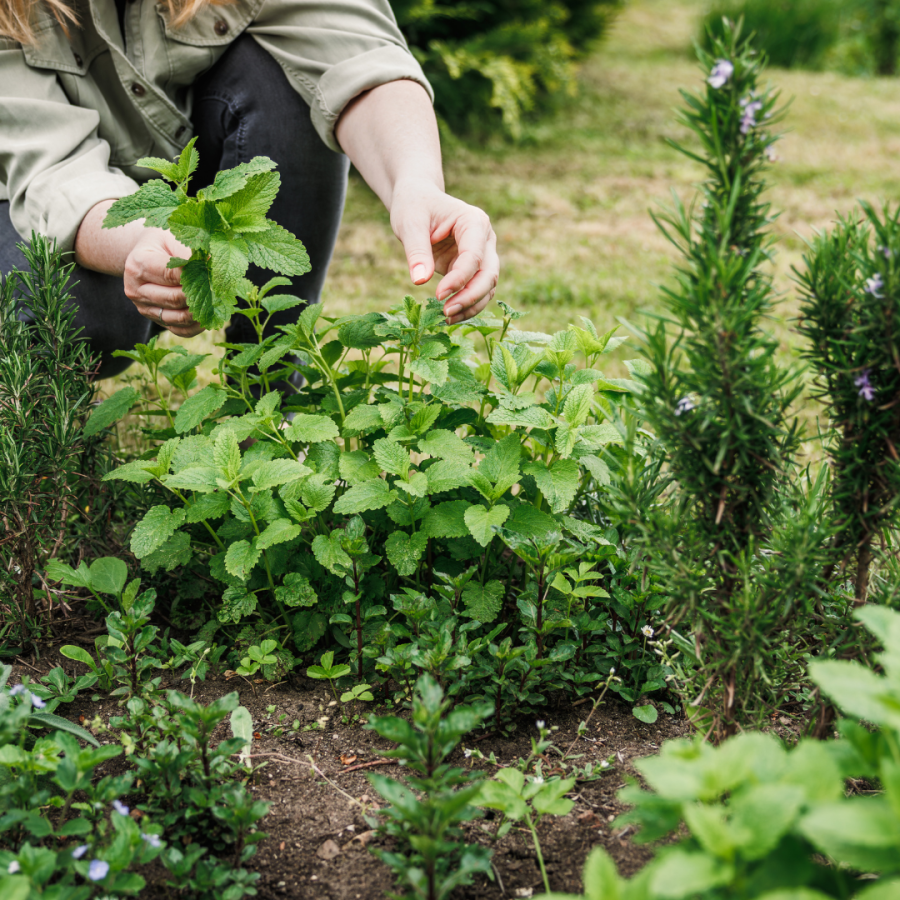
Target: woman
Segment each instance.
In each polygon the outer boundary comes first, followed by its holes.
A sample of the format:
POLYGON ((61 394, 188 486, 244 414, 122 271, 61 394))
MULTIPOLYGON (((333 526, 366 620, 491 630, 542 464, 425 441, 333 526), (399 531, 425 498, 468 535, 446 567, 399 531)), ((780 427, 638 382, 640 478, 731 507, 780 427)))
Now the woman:
MULTIPOLYGON (((344 200, 349 158, 389 210, 393 230, 404 246, 413 283, 426 284, 437 270, 444 275, 435 291, 451 324, 476 315, 492 298, 500 269, 495 237, 486 214, 444 192, 438 133, 428 83, 397 28, 388 0, 63 0, 0 0, 0 273, 23 263, 16 244, 34 230, 53 236, 76 260, 78 323, 102 358, 100 378, 117 374, 129 363, 110 354, 145 341, 162 327, 184 338, 203 331, 188 311, 177 271, 165 268, 170 257, 191 255, 169 232, 135 224, 111 230, 101 228, 108 207, 152 174, 134 165, 143 156, 173 157, 196 134, 201 163, 193 184, 210 184, 216 171, 264 154, 278 162, 283 187, 269 215, 305 242, 313 271, 295 280, 295 293, 317 303, 334 245, 344 200)), ((246 318, 238 315, 225 331, 229 342, 253 341, 246 318)), ((296 319, 295 309, 273 318, 272 327, 296 319)))

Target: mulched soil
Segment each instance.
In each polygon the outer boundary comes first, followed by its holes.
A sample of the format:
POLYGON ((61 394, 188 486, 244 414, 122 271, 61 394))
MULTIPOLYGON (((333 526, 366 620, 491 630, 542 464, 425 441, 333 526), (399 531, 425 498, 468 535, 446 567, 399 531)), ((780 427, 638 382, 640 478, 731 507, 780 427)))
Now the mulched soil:
MULTIPOLYGON (((359 724, 343 725, 327 685, 300 677, 279 685, 251 684, 239 677, 228 680, 221 676, 196 685, 194 698, 207 703, 235 689, 252 715, 256 734, 252 750, 255 764, 262 765, 251 787, 255 796, 272 804, 260 827, 268 834, 249 865, 261 874, 258 896, 264 900, 295 898, 322 900, 377 900, 393 887, 391 874, 366 848, 375 839, 363 816, 382 805, 365 777, 369 770, 400 778, 403 770, 395 764, 359 769, 360 765, 382 759, 381 753, 392 746, 359 724), (301 731, 325 716, 330 718, 323 730, 301 731), (279 715, 286 714, 282 736, 273 736, 279 715), (302 730, 292 733, 290 725, 298 719, 302 730)), ((600 844, 612 855, 622 875, 631 875, 649 860, 653 851, 630 841, 630 828, 613 830, 610 823, 624 808, 615 798, 627 775, 637 775, 633 761, 656 752, 663 740, 691 735, 685 720, 660 713, 658 722, 649 726, 636 720, 628 707, 613 699, 596 711, 585 736, 572 752, 584 754, 578 764, 611 759, 612 766, 601 779, 577 784, 574 809, 565 817, 545 817, 538 829, 552 890, 580 894, 582 868, 591 849, 600 844)), ((467 840, 494 847, 495 882, 484 879, 453 893, 459 900, 528 897, 543 890, 529 832, 514 829, 498 842, 491 837, 498 820, 480 819, 466 825, 467 840)), ((529 754, 535 723, 524 720, 509 738, 488 733, 468 736, 467 743, 506 766, 529 754)), ((544 714, 548 726, 557 726, 556 744, 568 749, 591 706, 563 703, 544 714)), ((98 715, 104 722, 121 711, 114 701, 103 699, 94 704, 87 693, 56 712, 87 725, 98 715)), ((144 873, 150 883, 141 896, 150 900, 169 897, 161 883, 164 872, 159 865, 144 873)), ((74 675, 81 667, 53 653, 34 665, 44 673, 58 663, 74 675)), ((190 682, 174 678, 163 686, 190 692, 190 682)), ((35 669, 16 664, 13 681, 26 674, 36 679, 35 669)), ((110 761, 100 774, 121 770, 121 759, 110 761)), ((458 765, 468 764, 459 748, 451 761, 458 765)), ((496 769, 484 761, 476 764, 490 773, 496 769)), ((230 736, 226 724, 218 738, 230 736)))

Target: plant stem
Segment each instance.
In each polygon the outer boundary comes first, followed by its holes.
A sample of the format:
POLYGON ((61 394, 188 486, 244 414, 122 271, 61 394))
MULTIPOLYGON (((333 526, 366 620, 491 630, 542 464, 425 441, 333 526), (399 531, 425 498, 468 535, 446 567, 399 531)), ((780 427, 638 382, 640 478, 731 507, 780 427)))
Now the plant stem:
POLYGON ((530 813, 526 812, 525 821, 531 831, 533 837, 534 847, 542 876, 546 893, 550 893, 551 891, 538 837, 536 828, 531 818, 530 813))

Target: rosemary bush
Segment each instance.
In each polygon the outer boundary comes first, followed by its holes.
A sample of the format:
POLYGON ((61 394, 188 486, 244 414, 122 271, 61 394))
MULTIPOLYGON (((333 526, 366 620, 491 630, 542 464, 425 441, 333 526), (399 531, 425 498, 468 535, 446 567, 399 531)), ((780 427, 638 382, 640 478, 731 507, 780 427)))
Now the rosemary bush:
POLYGON ((772 309, 774 294, 767 268, 771 252, 770 208, 763 198, 767 160, 780 116, 776 94, 758 84, 763 63, 736 29, 729 29, 709 54, 699 51, 706 82, 703 94, 686 94, 681 120, 701 142, 699 152, 679 148, 707 170, 697 203, 687 209, 679 202, 657 222, 682 255, 674 285, 663 293, 668 315, 646 334, 642 414, 657 439, 648 457, 633 457, 624 464, 617 485, 619 513, 643 546, 643 561, 665 587, 667 623, 673 628, 689 627, 691 639, 680 644, 697 658, 696 677, 690 687, 699 720, 721 735, 758 721, 783 695, 786 683, 802 681, 802 666, 791 648, 792 623, 809 612, 821 589, 818 584, 831 526, 824 515, 825 479, 800 479, 793 457, 799 438, 788 411, 799 390, 798 378, 775 363, 776 341, 761 328, 772 309))
POLYGON ((93 393, 90 382, 92 365, 87 344, 78 338, 67 285, 72 266, 64 265, 53 243, 36 235, 30 245, 22 245, 30 269, 0 276, 0 523, 0 591, 10 611, 2 635, 26 642, 49 615, 51 595, 45 592, 48 604, 41 615, 35 599, 42 567, 62 550, 68 552, 73 520, 81 516, 82 499, 90 489, 90 469, 96 462, 96 449, 82 431, 93 393), (29 311, 27 319, 19 315, 24 306, 29 311))

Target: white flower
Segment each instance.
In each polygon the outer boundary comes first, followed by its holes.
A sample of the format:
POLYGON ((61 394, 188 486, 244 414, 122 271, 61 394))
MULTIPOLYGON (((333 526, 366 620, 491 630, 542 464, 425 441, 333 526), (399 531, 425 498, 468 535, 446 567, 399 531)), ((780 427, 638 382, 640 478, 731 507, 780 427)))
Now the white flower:
POLYGON ((614 667, 611 667, 609 671, 609 672, 610 675, 614 675, 616 670, 615 669, 614 667))
POLYGON ((610 764, 607 760, 602 760, 600 763, 601 768, 609 768, 610 764))
POLYGON ((42 699, 33 693, 30 694, 30 699, 33 706, 38 709, 42 709, 46 707, 46 702, 42 699))
POLYGON ((538 775, 537 775, 533 777, 532 782, 537 785, 540 785, 544 783, 544 780, 542 776, 538 775))
POLYGON ((536 725, 539 730, 543 730, 544 729, 546 724, 544 720, 537 720, 536 725))
POLYGON ((472 750, 470 749, 464 749, 464 757, 467 759, 471 758, 472 754, 472 750))
POLYGON ((9 874, 17 874, 20 870, 20 863, 16 860, 14 860, 9 863, 7 870, 9 874))
POLYGON ((685 397, 678 401, 674 412, 676 416, 680 416, 685 413, 695 409, 696 405, 689 397, 685 397))
POLYGON ((141 838, 151 847, 155 849, 160 848, 162 845, 161 839, 158 835, 152 834, 142 833, 141 838))
POLYGON ((15 696, 25 691, 26 689, 25 685, 21 683, 16 685, 10 689, 10 696, 15 696))
POLYGON ((129 807, 121 802, 121 801, 117 799, 112 802, 112 806, 115 812, 126 817, 129 813, 129 807))
POLYGON ((641 628, 642 634, 647 638, 652 638, 654 635, 654 630, 650 625, 646 625, 641 628))
POLYGON ((721 59, 716 62, 712 69, 707 83, 716 90, 724 87, 734 73, 734 66, 729 60, 721 59))

